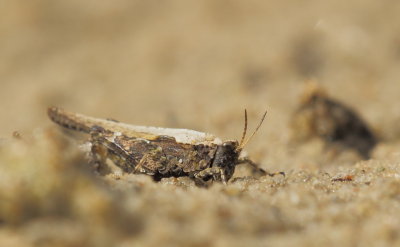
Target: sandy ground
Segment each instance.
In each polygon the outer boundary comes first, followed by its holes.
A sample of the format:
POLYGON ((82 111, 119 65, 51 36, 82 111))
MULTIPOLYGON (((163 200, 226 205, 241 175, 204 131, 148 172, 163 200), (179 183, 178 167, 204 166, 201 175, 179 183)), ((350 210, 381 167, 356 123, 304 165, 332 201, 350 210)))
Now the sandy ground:
POLYGON ((390 0, 338 1, 241 1, 235 0, 99 1, 0 0, 0 139, 0 246, 321 246, 393 246, 400 244, 400 126, 400 69, 400 3, 390 0), (83 142, 62 133, 46 116, 46 109, 53 104, 72 111, 142 125, 192 129, 212 133, 224 139, 240 139, 243 127, 243 109, 249 112, 249 130, 254 129, 264 111, 268 110, 267 118, 261 129, 244 150, 267 171, 285 171, 286 177, 253 176, 246 167, 239 167, 228 185, 216 183, 207 189, 199 188, 188 178, 166 179, 156 184, 147 176, 118 173, 102 177, 94 175, 89 169, 84 156, 77 146, 83 142), (379 142, 372 152, 370 160, 362 160, 353 151, 327 152, 322 140, 316 139, 306 143, 291 145, 289 122, 309 79, 317 80, 332 97, 356 110, 379 137, 379 142))

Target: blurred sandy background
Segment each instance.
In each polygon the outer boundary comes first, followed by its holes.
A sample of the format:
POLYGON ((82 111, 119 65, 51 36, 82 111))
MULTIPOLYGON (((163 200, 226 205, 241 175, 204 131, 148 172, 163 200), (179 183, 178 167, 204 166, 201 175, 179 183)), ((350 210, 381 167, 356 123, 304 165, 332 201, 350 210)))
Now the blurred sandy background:
POLYGON ((272 1, 207 0, 197 1, 178 0, 116 1, 100 1, 0 0, 0 137, 9 138, 14 130, 28 136, 37 129, 52 126, 46 115, 46 108, 52 105, 98 117, 112 118, 132 124, 184 128, 212 133, 225 139, 238 139, 243 131, 243 109, 248 109, 250 130, 257 124, 264 110, 268 110, 267 118, 261 130, 245 150, 267 169, 288 171, 323 165, 306 155, 288 153, 288 119, 296 107, 305 82, 310 79, 320 82, 333 97, 355 108, 377 133, 383 141, 372 156, 377 159, 395 155, 399 151, 400 122, 400 2, 394 0, 272 1))
MULTIPOLYGON (((45 114, 46 106, 55 105, 96 116, 111 117, 132 123, 147 125, 193 128, 230 138, 239 138, 243 122, 243 109, 248 107, 251 123, 257 122, 264 109, 269 109, 268 120, 260 136, 266 136, 284 125, 288 115, 295 105, 304 80, 314 78, 324 85, 331 94, 359 110, 365 118, 388 138, 392 138, 400 116, 398 97, 400 90, 399 76, 400 50, 400 4, 396 1, 304 1, 295 3, 288 1, 159 1, 58 1, 34 0, 30 1, 2 0, 1 5, 0 33, 1 125, 0 136, 6 136, 15 130, 25 131, 48 124, 45 114)), ((281 129, 274 134, 281 135, 285 130, 281 129)))

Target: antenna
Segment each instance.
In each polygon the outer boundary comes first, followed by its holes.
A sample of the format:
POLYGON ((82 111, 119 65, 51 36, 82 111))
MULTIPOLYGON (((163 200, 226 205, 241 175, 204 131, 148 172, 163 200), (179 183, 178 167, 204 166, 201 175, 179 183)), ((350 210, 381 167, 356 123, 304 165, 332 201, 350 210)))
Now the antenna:
POLYGON ((247 129, 247 123, 248 125, 247 116, 247 111, 246 108, 244 112, 245 114, 245 120, 244 129, 243 131, 241 140, 239 144, 239 147, 241 147, 244 141, 246 135, 247 129))
POLYGON ((247 124, 247 112, 245 109, 245 129, 243 134, 242 139, 238 147, 238 149, 243 149, 252 138, 259 129, 261 126, 266 116, 267 112, 266 110, 262 117, 262 118, 255 130, 249 138, 245 141, 243 141, 244 139, 244 135, 246 134, 247 124))

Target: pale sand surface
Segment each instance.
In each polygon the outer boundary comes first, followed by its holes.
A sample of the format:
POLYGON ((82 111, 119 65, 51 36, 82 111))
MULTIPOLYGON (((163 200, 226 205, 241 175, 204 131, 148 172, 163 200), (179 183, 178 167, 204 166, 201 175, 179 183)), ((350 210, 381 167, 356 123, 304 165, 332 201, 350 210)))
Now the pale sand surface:
POLYGON ((395 246, 400 244, 400 83, 400 1, 362 1, 270 1, 207 0, 201 1, 174 0, 160 1, 98 1, 0 0, 0 183, 0 246, 395 246), (243 129, 243 109, 249 112, 249 131, 254 129, 264 111, 268 110, 266 121, 259 132, 245 149, 249 156, 270 172, 285 171, 286 177, 252 177, 246 167, 239 167, 233 178, 227 186, 217 183, 207 189, 195 187, 190 178, 164 179, 157 184, 145 176, 118 173, 104 177, 95 176, 87 167, 87 162, 76 146, 82 142, 63 134, 47 118, 46 109, 50 104, 97 117, 111 118, 132 124, 192 129, 211 133, 224 139, 239 139, 243 129), (289 145, 289 119, 298 104, 305 80, 315 79, 335 98, 357 110, 380 138, 370 160, 361 161, 355 152, 347 151, 333 156, 324 152, 324 144, 318 139, 302 145, 289 145), (13 131, 19 131, 21 138, 11 138, 13 131), (347 176, 352 181, 332 181, 347 176))

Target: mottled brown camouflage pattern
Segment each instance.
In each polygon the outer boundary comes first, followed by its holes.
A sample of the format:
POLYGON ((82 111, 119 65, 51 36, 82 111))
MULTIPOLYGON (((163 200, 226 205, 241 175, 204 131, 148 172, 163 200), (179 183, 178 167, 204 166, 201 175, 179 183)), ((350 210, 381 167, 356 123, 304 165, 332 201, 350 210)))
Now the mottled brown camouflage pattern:
MULTIPOLYGON (((232 177, 236 165, 241 162, 239 159, 240 150, 238 142, 234 141, 227 141, 220 144, 208 143, 210 144, 194 144, 178 143, 173 136, 158 136, 147 139, 143 137, 148 134, 139 133, 138 137, 127 136, 120 132, 116 132, 101 126, 92 124, 86 121, 81 120, 79 116, 54 107, 49 109, 48 113, 51 120, 60 125, 67 128, 84 132, 89 133, 91 137, 92 162, 100 169, 104 167, 105 160, 108 158, 125 172, 151 175, 156 180, 160 180, 161 178, 187 176, 194 178, 197 182, 202 183, 211 179, 215 181, 221 181, 225 183, 232 177)), ((111 126, 113 121, 110 121, 111 126)))

